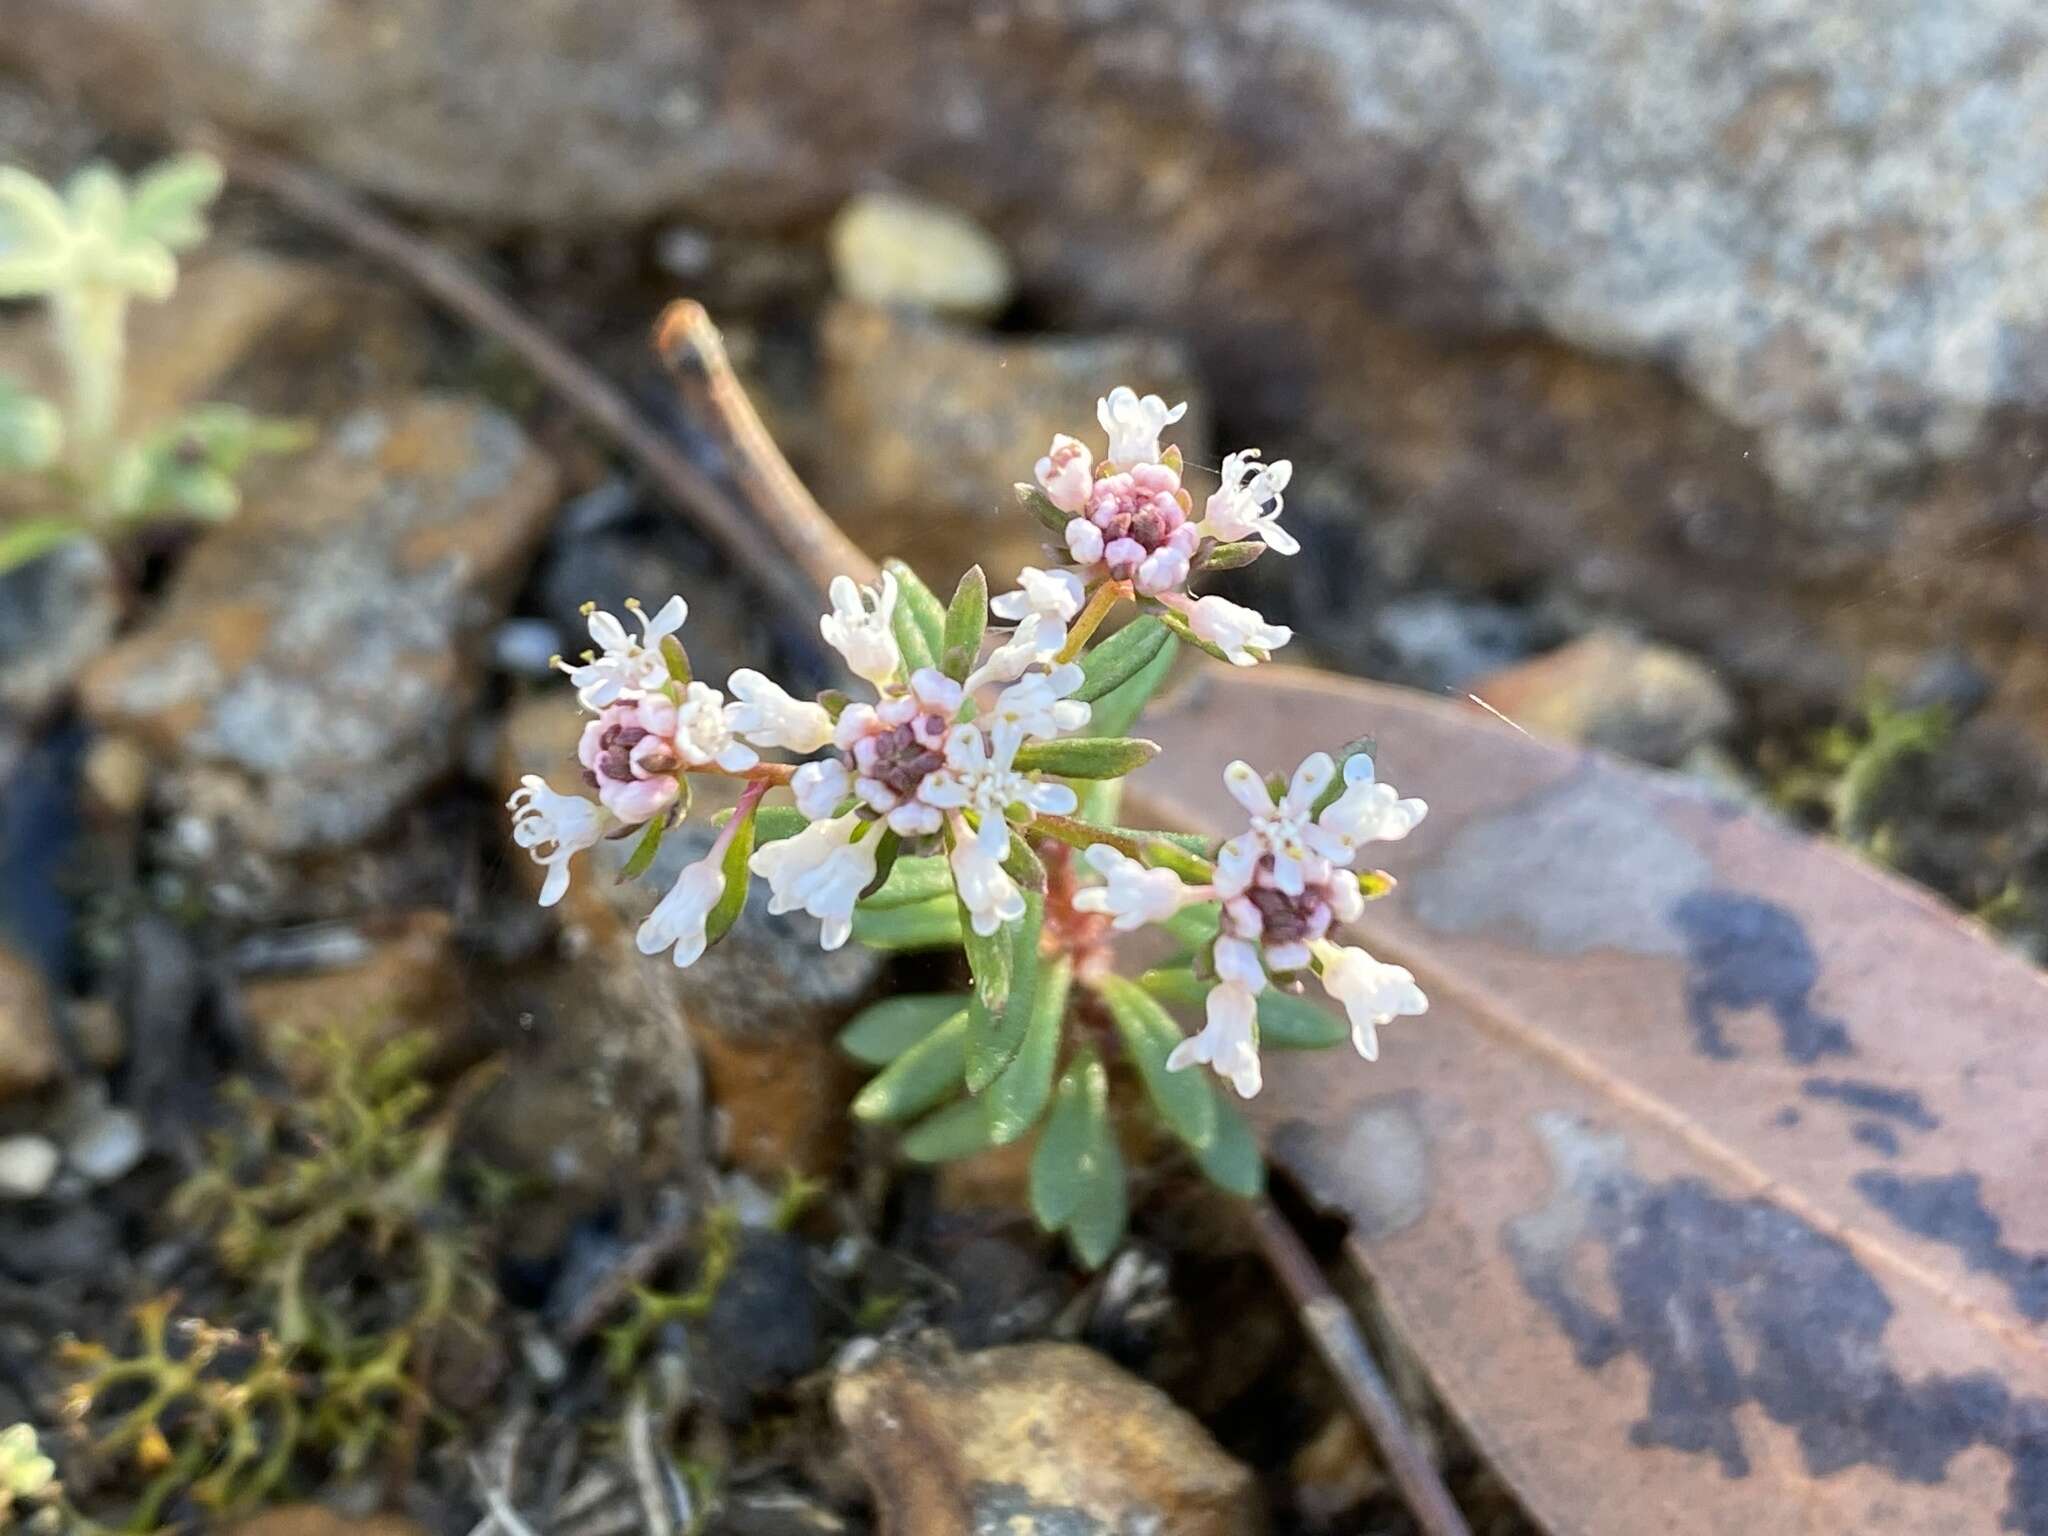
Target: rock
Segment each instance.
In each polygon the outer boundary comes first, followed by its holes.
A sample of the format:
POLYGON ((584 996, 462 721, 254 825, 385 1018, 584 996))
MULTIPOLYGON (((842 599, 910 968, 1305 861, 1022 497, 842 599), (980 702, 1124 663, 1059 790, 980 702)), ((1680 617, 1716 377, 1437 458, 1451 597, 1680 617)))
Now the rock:
POLYGON ((27 1200, 40 1198, 48 1189, 62 1160, 58 1149, 46 1138, 34 1135, 17 1135, 0 1139, 0 1199, 27 1200))
POLYGON ((124 736, 100 736, 90 744, 83 766, 85 784, 94 808, 120 821, 141 812, 147 796, 152 765, 148 753, 136 742, 124 736))
POLYGON ((840 210, 829 231, 833 274, 839 292, 858 302, 982 320, 1002 310, 1012 296, 1015 281, 1000 245, 972 219, 942 204, 893 191, 857 195, 840 210))
POLYGON ((79 537, 58 546, 41 557, 0 574, 0 711, 31 720, 56 706, 73 681, 111 639, 121 612, 111 561, 95 541, 79 537))
POLYGON ((1474 684, 1470 691, 1524 729, 1562 741, 1593 746, 1653 764, 1675 767, 1697 748, 1724 734, 1736 720, 1736 708, 1728 689, 1708 666, 1686 653, 1645 642, 1620 630, 1599 630, 1547 654, 1492 675, 1474 684))
POLYGON ((700 1332, 704 1350, 702 1364, 707 1389, 729 1424, 749 1423, 756 1397, 785 1389, 818 1365, 822 1348, 820 1306, 809 1268, 809 1248, 798 1238, 779 1231, 748 1230, 742 1234, 731 1266, 720 1284, 700 1332))
POLYGON ((223 1528, 222 1536, 428 1536, 423 1527, 402 1516, 383 1514, 349 1518, 318 1505, 302 1504, 273 1508, 223 1528))
POLYGON ((2039 357, 2048 297, 2048 225, 2023 214, 2048 196, 2048 161, 1999 153, 2048 129, 2048 56, 2031 0, 1881 0, 1820 29, 1732 0, 1647 9, 1570 0, 1437 0, 1429 5, 1348 7, 1317 0, 1129 0, 1109 24, 1074 2, 972 15, 929 1, 877 10, 809 0, 766 29, 743 1, 555 0, 516 6, 413 0, 362 26, 356 0, 307 0, 250 18, 243 0, 15 0, 0 49, 132 120, 208 118, 279 141, 371 191, 444 214, 587 229, 673 213, 712 230, 814 224, 879 175, 937 197, 990 227, 1051 316, 1074 327, 1135 326, 1185 337, 1242 437, 1275 453, 1340 462, 1375 508, 1372 536, 1476 584, 1552 584, 1589 596, 1788 693, 1846 689, 1860 663, 1955 640, 2002 680, 1994 707, 2048 742, 2048 639, 2040 624, 2048 404, 2039 357))
POLYGON ((62 1068, 48 989, 41 976, 27 961, 0 946, 0 1103, 35 1091, 56 1080, 62 1068))
POLYGON ((1226 1455, 1199 1424, 1159 1392, 1087 1349, 1067 1344, 1039 1343, 999 1347, 956 1358, 922 1359, 894 1350, 839 1378, 832 1391, 833 1410, 881 1510, 881 1526, 893 1536, 937 1536, 968 1531, 1172 1532, 1176 1536, 1240 1536, 1266 1527, 1258 1486, 1250 1470, 1226 1455))
POLYGON ((132 1171, 147 1153, 147 1140, 140 1120, 131 1112, 117 1106, 97 1105, 66 1135, 65 1158, 69 1165, 96 1186, 114 1183, 132 1171))
MULTIPOLYGON (((687 971, 637 953, 631 933, 685 864, 703 855, 713 835, 709 817, 734 799, 732 785, 699 778, 691 820, 668 836, 653 867, 640 880, 620 885, 615 878, 633 849, 630 841, 600 844, 579 860, 567 895, 556 909, 571 947, 614 992, 619 1013, 639 1019, 662 1066, 653 1078, 667 1083, 678 1069, 673 1031, 687 1018, 720 1129, 721 1150, 737 1167, 775 1183, 792 1172, 822 1176, 836 1167, 849 1142, 845 1108, 856 1083, 851 1064, 831 1043, 839 1026, 869 990, 881 966, 876 953, 851 944, 829 954, 817 949, 817 925, 799 914, 770 915, 758 883, 733 930, 687 971)), ((518 703, 506 717, 497 777, 507 795, 524 774, 537 773, 562 793, 584 792, 572 751, 585 717, 564 685, 518 703)), ((514 873, 527 891, 538 894, 541 872, 525 858, 513 858, 514 873)))
POLYGON ((829 308, 822 329, 823 403, 829 448, 815 468, 821 492, 856 542, 878 557, 900 554, 946 597, 967 565, 981 561, 993 584, 1008 582, 1020 565, 1042 563, 1043 529, 1016 507, 1010 486, 1025 479, 1058 431, 1099 439, 1094 417, 1095 400, 1122 382, 1191 406, 1172 434, 1191 461, 1204 462, 1209 448, 1206 416, 1182 349, 1162 339, 1124 334, 1089 340, 993 337, 943 323, 849 302, 829 308))
POLYGON ((1373 611, 1371 622, 1373 645, 1369 658, 1374 675, 1433 691, 1462 689, 1524 657, 1533 647, 1532 620, 1525 610, 1501 603, 1431 593, 1390 600, 1373 611))
POLYGON ((179 805, 208 804, 229 840, 276 853, 347 846, 369 835, 457 758, 467 711, 485 675, 475 656, 543 530, 553 503, 555 473, 507 417, 467 399, 410 395, 363 408, 334 426, 319 448, 294 461, 237 520, 209 534, 179 569, 159 613, 89 669, 81 693, 93 719, 139 738, 176 768, 179 805))
POLYGON ((370 935, 367 952, 360 962, 345 968, 249 979, 240 990, 243 1008, 267 1054, 296 1082, 304 1086, 318 1080, 320 1063, 315 1041, 337 1032, 367 1052, 410 1032, 425 1032, 433 1038, 439 1059, 462 1056, 474 1044, 461 969, 453 945, 454 920, 444 911, 420 911, 389 918, 384 931, 370 935))

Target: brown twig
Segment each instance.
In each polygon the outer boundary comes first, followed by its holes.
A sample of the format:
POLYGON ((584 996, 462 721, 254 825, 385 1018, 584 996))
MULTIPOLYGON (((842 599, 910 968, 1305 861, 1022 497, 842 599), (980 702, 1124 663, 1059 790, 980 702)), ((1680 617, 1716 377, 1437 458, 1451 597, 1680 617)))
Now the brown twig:
POLYGON ((1412 1513, 1427 1536, 1470 1536, 1470 1530, 1425 1451, 1415 1439, 1351 1312, 1334 1292, 1293 1226, 1267 1199, 1252 1203, 1249 1213, 1254 1232, 1267 1261, 1290 1296, 1317 1352, 1336 1376, 1341 1390, 1368 1430, 1412 1513))
POLYGON ((850 540, 805 487, 766 428, 729 363, 723 341, 704 306, 690 299, 670 303, 656 325, 655 349, 676 379, 686 400, 720 429, 740 488, 755 515, 821 590, 839 573, 871 585, 880 574, 874 560, 850 540))
POLYGON ((246 144, 219 142, 211 146, 238 181, 263 190, 300 217, 396 269, 437 302, 513 351, 592 428, 634 461, 665 496, 687 514, 773 597, 796 611, 813 611, 829 571, 819 558, 829 552, 814 531, 784 548, 794 529, 751 516, 633 407, 625 395, 452 257, 318 175, 285 158, 246 144))

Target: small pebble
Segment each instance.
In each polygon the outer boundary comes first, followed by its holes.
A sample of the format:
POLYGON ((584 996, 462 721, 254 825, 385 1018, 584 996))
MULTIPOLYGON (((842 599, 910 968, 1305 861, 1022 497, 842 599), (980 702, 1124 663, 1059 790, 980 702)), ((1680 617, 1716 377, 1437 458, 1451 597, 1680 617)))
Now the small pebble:
POLYGON ((839 213, 830 231, 830 254, 837 287, 846 296, 873 304, 976 319, 994 315, 1009 302, 1015 283, 1006 255, 990 234, 963 214, 942 204, 900 193, 878 192, 855 196, 839 213))
POLYGON ((491 636, 492 662, 497 671, 513 676, 531 678, 545 678, 551 670, 551 658, 564 653, 563 639, 556 627, 547 620, 535 618, 513 618, 499 625, 491 636))
POLYGON ((90 1115, 67 1140, 66 1155, 71 1166, 95 1184, 105 1185, 117 1181, 133 1170, 148 1149, 142 1124, 132 1112, 118 1107, 105 1107, 90 1115))
POLYGON ((60 1155, 57 1148, 45 1138, 32 1135, 20 1135, 0 1140, 0 1199, 29 1200, 38 1198, 48 1190, 60 1163, 60 1155))

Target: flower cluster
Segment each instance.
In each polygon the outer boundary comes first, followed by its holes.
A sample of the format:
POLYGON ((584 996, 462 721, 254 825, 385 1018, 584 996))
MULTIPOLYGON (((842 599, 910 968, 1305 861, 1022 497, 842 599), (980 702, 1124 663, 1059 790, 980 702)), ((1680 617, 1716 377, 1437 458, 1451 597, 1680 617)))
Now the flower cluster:
MULTIPOLYGON (((1346 758, 1339 793, 1331 795, 1338 769, 1327 753, 1311 754, 1278 797, 1248 764, 1234 760, 1223 774, 1227 789, 1249 815, 1249 828, 1221 845, 1209 883, 1187 883, 1171 870, 1147 867, 1111 845, 1097 843, 1086 856, 1106 882, 1077 895, 1076 907, 1109 915, 1124 930, 1166 921, 1187 906, 1220 901, 1220 927, 1208 954, 1216 984, 1207 992, 1205 1028, 1176 1047, 1166 1063, 1170 1071, 1205 1062, 1246 1098, 1261 1088, 1257 1008, 1268 985, 1291 985, 1311 971, 1348 1015, 1354 1047, 1367 1061, 1378 1058, 1377 1028, 1395 1017, 1423 1013, 1428 1002, 1409 971, 1330 938, 1332 927, 1358 918, 1367 896, 1352 863, 1367 843, 1403 839, 1426 815, 1426 804, 1377 781, 1371 756, 1361 752, 1346 758)), ((1388 888, 1385 876, 1368 876, 1377 891, 1388 888)))
POLYGON ((537 776, 527 776, 511 798, 515 841, 548 870, 540 900, 551 906, 567 892, 569 859, 601 840, 645 828, 657 838, 687 803, 686 775, 715 772, 748 780, 740 808, 704 858, 686 868, 637 931, 643 953, 672 952, 677 966, 693 964, 714 937, 710 923, 733 878, 724 861, 769 788, 787 782, 805 825, 752 851, 745 867, 771 887, 771 912, 802 910, 819 919, 826 950, 847 941, 855 904, 901 841, 942 837, 961 901, 977 933, 990 934, 1022 914, 1023 893, 1006 869, 1012 826, 1042 812, 1066 814, 1077 806, 1074 789, 1018 767, 1020 750, 1087 724, 1090 707, 1069 697, 1084 679, 1080 666, 1053 661, 1040 617, 1029 613, 987 656, 957 679, 934 666, 908 667, 898 635, 900 580, 887 571, 874 588, 837 578, 819 630, 876 695, 865 702, 800 700, 757 670, 737 670, 728 681, 730 696, 691 678, 679 637, 688 606, 676 596, 651 618, 629 603, 641 623, 638 635, 608 612, 587 614, 594 650, 566 671, 593 717, 583 729, 576 754, 595 799, 557 793, 537 776), (822 755, 799 765, 762 763, 763 750, 822 755))
POLYGON ((1300 997, 1310 976, 1344 1011, 1357 1052, 1375 1059, 1379 1026, 1428 1007, 1411 973, 1339 938, 1392 879, 1355 866, 1367 844, 1406 837, 1427 809, 1377 780, 1371 756, 1311 754, 1284 785, 1234 761, 1224 780, 1249 819, 1238 834, 1218 841, 1115 826, 1121 781, 1160 750, 1130 730, 1184 643, 1243 668, 1267 661, 1292 632, 1220 596, 1189 591, 1196 578, 1300 547, 1279 522, 1292 465, 1247 450, 1229 455, 1198 513, 1179 450, 1160 439, 1186 408, 1120 387, 1097 403, 1105 456, 1062 434, 1019 497, 1057 540, 1050 559, 992 598, 981 569, 970 569, 946 604, 905 565, 891 563, 872 584, 834 579, 818 630, 863 688, 800 699, 761 671, 735 670, 721 689, 695 677, 680 636, 689 612, 679 596, 653 614, 586 611, 592 649, 566 671, 588 715, 575 751, 589 795, 561 794, 530 776, 510 799, 514 838, 545 870, 543 905, 565 896, 572 857, 606 838, 638 837, 624 873, 651 868, 663 834, 689 813, 693 774, 739 780, 738 803, 703 856, 684 868, 637 929, 638 948, 688 967, 735 922, 752 877, 769 886, 769 911, 816 917, 828 951, 856 936, 876 948, 959 947, 969 990, 885 998, 850 1021, 841 1042, 877 1072, 851 1106, 862 1120, 905 1122, 904 1155, 931 1162, 1010 1142, 1043 1125, 1031 1162, 1031 1208, 1047 1232, 1064 1232, 1085 1263, 1099 1264, 1121 1238, 1127 1202, 1110 1092, 1110 1065, 1129 1065, 1161 1120, 1216 1184, 1246 1195, 1260 1188, 1257 1143, 1204 1065, 1244 1098, 1261 1089, 1260 1044, 1333 1045, 1345 1038, 1335 1014, 1300 997), (1134 979, 1120 974, 1114 934, 1164 925, 1189 953, 1134 979), (1169 1007, 1201 1008, 1203 1025, 1190 1035, 1169 1007), (1112 634, 1103 624, 1123 604, 1137 613, 1112 634), (1077 989, 1093 993, 1095 1007, 1068 1006, 1077 989))
POLYGON ((1266 465, 1255 448, 1227 456, 1218 489, 1208 497, 1200 520, 1193 518, 1193 499, 1182 483, 1183 461, 1178 448, 1161 448, 1161 433, 1185 414, 1185 404, 1168 407, 1162 398, 1119 387, 1098 403, 1098 420, 1107 437, 1107 457, 1098 464, 1082 442, 1059 434, 1035 468, 1043 515, 1059 532, 1072 567, 1023 571, 1020 588, 997 611, 1013 618, 1037 611, 1060 630, 1081 611, 1083 593, 1118 586, 1169 614, 1185 637, 1238 665, 1252 665, 1291 641, 1292 631, 1218 595, 1194 597, 1185 589, 1194 572, 1244 564, 1265 551, 1294 554, 1300 546, 1278 523, 1293 466, 1285 459, 1266 465))

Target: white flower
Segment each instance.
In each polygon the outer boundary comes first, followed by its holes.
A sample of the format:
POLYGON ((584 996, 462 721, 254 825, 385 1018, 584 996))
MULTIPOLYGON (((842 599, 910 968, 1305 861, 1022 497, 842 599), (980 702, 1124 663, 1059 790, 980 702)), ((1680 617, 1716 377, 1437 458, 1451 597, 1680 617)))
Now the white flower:
POLYGON ((1239 666, 1250 666, 1265 658, 1253 652, 1269 653, 1287 644, 1293 636, 1290 628, 1269 623, 1255 611, 1214 594, 1197 599, 1186 612, 1190 627, 1197 636, 1221 649, 1232 663, 1239 666))
POLYGON ((1305 836, 1309 846, 1334 863, 1349 866, 1362 845, 1376 841, 1395 841, 1406 837, 1426 816, 1428 805, 1419 798, 1401 798, 1392 786, 1375 781, 1375 767, 1370 756, 1360 752, 1347 759, 1343 770, 1345 792, 1323 810, 1305 836))
POLYGON ((926 776, 917 793, 923 802, 947 811, 976 808, 985 820, 1001 818, 1007 807, 1016 804, 1051 814, 1072 814, 1079 802, 1070 785, 1035 779, 1014 769, 1014 758, 1024 736, 1015 726, 999 726, 993 735, 994 752, 978 724, 962 724, 947 735, 946 766, 926 776))
POLYGON ((1378 1058, 1377 1027, 1399 1016, 1422 1015, 1428 1008, 1428 1000, 1406 968, 1378 961, 1363 949, 1339 946, 1324 939, 1314 946, 1326 992, 1343 1005, 1350 1020, 1353 1043, 1359 1054, 1369 1062, 1378 1058))
POLYGON ((1023 918, 1027 905, 1022 891, 1001 865, 1009 850, 1010 828, 1000 811, 983 810, 980 827, 970 831, 962 818, 954 818, 954 841, 949 857, 957 894, 968 912, 974 932, 985 937, 993 935, 1006 924, 1023 918))
POLYGON ((694 963, 703 953, 707 942, 706 921, 724 893, 727 881, 722 867, 723 839, 709 856, 686 867, 668 892, 643 921, 636 933, 636 944, 642 954, 654 955, 673 947, 675 965, 681 969, 694 963))
POLYGON ((1077 730, 1087 724, 1093 711, 1090 704, 1067 697, 1085 682, 1085 674, 1079 665, 1067 662, 1047 673, 1033 671, 1003 690, 982 720, 992 732, 1009 725, 1025 736, 1045 738, 1077 730))
POLYGON ((7 1516, 15 1500, 38 1500, 53 1487, 56 1474, 54 1461, 42 1454, 35 1429, 30 1424, 18 1423, 0 1431, 0 1523, 7 1516))
POLYGON ((832 742, 835 727, 830 713, 821 705, 796 699, 761 672, 744 668, 731 674, 729 688, 736 701, 728 711, 727 722, 731 730, 756 747, 779 748, 801 754, 814 752, 832 742))
POLYGON ((1197 1063, 1206 1063, 1229 1082, 1240 1097, 1249 1099, 1259 1093, 1262 1083, 1257 1041, 1257 999, 1251 989, 1226 981, 1211 989, 1206 1000, 1206 1026, 1196 1035, 1182 1040, 1167 1057, 1166 1070, 1178 1071, 1197 1063))
POLYGON ((1080 511, 1087 501, 1093 484, 1093 460, 1087 448, 1077 440, 1064 434, 1056 434, 1047 455, 1036 462, 1035 474, 1039 484, 1056 509, 1071 513, 1080 511))
POLYGON ((765 845, 752 855, 748 867, 769 882, 771 890, 770 913, 781 913, 801 909, 822 922, 821 947, 831 951, 843 946, 850 934, 854 903, 875 874, 879 834, 853 840, 856 831, 873 826, 851 813, 835 819, 816 820, 795 836, 765 845))
POLYGON ((639 619, 643 634, 637 639, 629 635, 622 623, 608 611, 592 610, 588 617, 588 631, 600 652, 580 665, 565 669, 580 701, 589 709, 600 710, 627 692, 652 692, 664 686, 671 676, 660 646, 663 639, 679 630, 687 616, 687 603, 678 595, 672 597, 651 620, 633 599, 626 606, 639 619))
POLYGON ((1335 772, 1329 755, 1314 752, 1299 765, 1288 788, 1276 804, 1260 776, 1245 761, 1233 761, 1224 772, 1225 787, 1250 816, 1250 830, 1227 841, 1218 853, 1216 885, 1226 897, 1241 895, 1249 886, 1262 858, 1269 855, 1273 858, 1273 884, 1282 892, 1299 896, 1311 876, 1320 879, 1328 870, 1306 841, 1314 805, 1335 772))
POLYGON ((729 772, 742 772, 759 762, 758 754, 735 738, 723 694, 701 682, 691 682, 678 709, 674 741, 685 762, 698 767, 713 763, 729 772))
POLYGON ((1094 844, 1083 854, 1089 865, 1106 878, 1106 885, 1086 888, 1076 893, 1072 904, 1076 910, 1109 914, 1114 928, 1128 933, 1148 924, 1163 923, 1190 902, 1204 899, 1200 893, 1193 893, 1172 870, 1149 868, 1106 844, 1094 844))
POLYGON ((800 765, 791 779, 791 786, 798 810, 810 821, 828 820, 852 791, 852 778, 850 770, 842 758, 833 757, 800 765))
POLYGON ((1279 554, 1290 555, 1299 552, 1299 543, 1279 525, 1284 490, 1292 475, 1291 461, 1280 460, 1268 465, 1259 463, 1259 450, 1251 449, 1225 457, 1219 489, 1207 499, 1204 518, 1197 528, 1204 535, 1227 543, 1255 538, 1279 554))
POLYGON ((1041 653, 1055 653, 1065 644, 1068 623, 1083 609, 1087 591, 1076 572, 1061 568, 1048 571, 1025 566, 1019 573, 1019 589, 992 599, 989 607, 995 616, 1015 622, 1035 614, 1039 619, 1036 644, 1041 653))
POLYGON ((1156 395, 1139 396, 1129 386, 1118 386, 1098 402, 1098 421, 1108 438, 1108 460, 1125 469, 1137 464, 1156 462, 1161 456, 1159 437, 1165 427, 1180 420, 1188 410, 1185 402, 1170 408, 1156 395))
POLYGON ((534 862, 548 869, 538 903, 547 908, 559 902, 570 884, 569 860, 573 855, 594 845, 603 835, 609 823, 605 812, 595 803, 582 797, 558 794, 536 775, 526 775, 506 804, 514 816, 513 837, 517 845, 528 850, 534 862))
POLYGON ((1103 558, 1105 547, 1104 537, 1100 528, 1086 517, 1076 517, 1065 526, 1064 539, 1070 555, 1079 566, 1091 566, 1103 558))
POLYGON ((898 584, 893 574, 884 571, 879 588, 862 588, 845 575, 832 579, 828 594, 834 610, 820 619, 820 631, 827 642, 841 652, 851 669, 879 690, 886 687, 901 670, 901 657, 892 629, 892 615, 898 599, 898 584))
POLYGON ((1043 648, 1039 638, 1044 619, 1036 612, 1026 614, 1005 642, 998 646, 965 680, 962 693, 971 694, 992 683, 1008 683, 1021 676, 1040 659, 1043 648))

